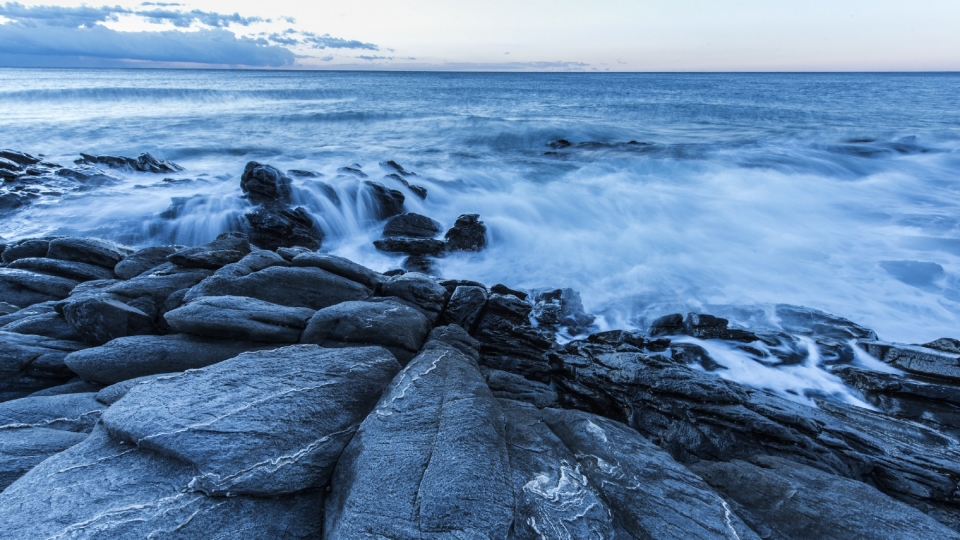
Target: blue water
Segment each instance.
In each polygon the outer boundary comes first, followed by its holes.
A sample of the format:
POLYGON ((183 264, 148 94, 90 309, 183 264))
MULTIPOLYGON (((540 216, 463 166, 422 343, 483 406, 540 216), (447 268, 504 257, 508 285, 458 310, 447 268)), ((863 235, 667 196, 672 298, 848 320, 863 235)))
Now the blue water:
MULTIPOLYGON (((8 239, 48 233, 93 234, 133 244, 202 242, 212 238, 244 211, 237 179, 248 159, 320 172, 339 190, 356 180, 337 177, 336 168, 357 163, 377 181, 385 172, 377 164, 391 158, 421 175, 415 180, 430 190, 426 202, 409 196, 407 207, 450 225, 459 213, 478 212, 490 229, 490 248, 481 254, 445 258, 439 265, 444 275, 522 287, 569 286, 581 291, 587 309, 600 314, 601 327, 643 327, 654 315, 693 308, 736 316, 735 305, 770 313, 773 302, 799 304, 839 314, 877 331, 881 338, 918 343, 960 332, 960 74, 493 74, 1 69, 0 74, 0 146, 44 155, 66 165, 81 152, 135 156, 144 150, 186 166, 183 183, 161 183, 158 176, 125 172, 123 184, 57 198, 25 209, 4 221, 0 235, 8 239), (206 202, 173 223, 156 217, 176 197, 204 194, 206 202), (575 145, 547 156, 549 142, 562 137, 575 145)), ((337 210, 325 202, 314 180, 298 180, 298 200, 318 218, 327 234, 324 249, 351 257, 380 270, 396 267, 401 259, 377 253, 370 244, 380 230, 361 209, 337 210)))

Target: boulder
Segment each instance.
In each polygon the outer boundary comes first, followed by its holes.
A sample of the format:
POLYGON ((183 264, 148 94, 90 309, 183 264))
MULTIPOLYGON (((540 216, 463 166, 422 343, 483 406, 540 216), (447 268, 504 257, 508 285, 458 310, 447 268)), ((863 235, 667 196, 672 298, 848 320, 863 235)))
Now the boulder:
POLYGON ((132 249, 105 240, 93 238, 78 238, 66 237, 51 240, 46 256, 47 258, 91 264, 112 270, 125 256, 133 252, 132 249))
POLYGON ((472 330, 487 300, 487 292, 483 287, 473 286, 456 286, 439 321, 440 324, 456 324, 468 331, 472 330))
POLYGON ((568 329, 571 334, 578 334, 588 331, 590 325, 594 323, 595 317, 585 313, 579 293, 569 288, 563 289, 551 289, 538 291, 534 296, 534 305, 531 315, 541 324, 554 327, 563 327, 568 329))
POLYGON ((240 233, 228 232, 217 236, 215 240, 204 245, 182 249, 168 256, 167 260, 181 267, 194 268, 218 269, 228 264, 238 262, 251 252, 250 245, 246 236, 240 233))
POLYGON ((750 343, 760 338, 751 332, 745 330, 728 328, 728 320, 707 314, 689 313, 685 317, 680 314, 669 314, 656 319, 651 325, 649 332, 651 336, 674 335, 687 335, 701 339, 719 339, 750 343))
POLYGON ((352 300, 364 300, 372 294, 371 290, 356 282, 315 267, 287 267, 275 266, 240 277, 215 275, 205 280, 190 290, 184 297, 185 303, 207 296, 246 296, 284 306, 309 308, 315 310, 352 300))
POLYGON ((383 229, 382 236, 387 237, 435 238, 442 231, 440 223, 426 216, 414 213, 406 213, 390 218, 387 222, 383 229))
POLYGON ((130 299, 150 297, 156 305, 162 305, 170 295, 180 290, 189 289, 211 275, 213 271, 206 269, 179 267, 171 263, 166 263, 148 272, 128 280, 109 284, 101 290, 109 294, 113 294, 130 299))
POLYGON ((111 269, 85 263, 46 258, 36 258, 28 257, 18 259, 9 264, 7 268, 21 269, 39 273, 52 275, 79 281, 115 279, 116 277, 111 269))
POLYGON ((246 165, 241 177, 240 186, 244 194, 252 203, 257 204, 268 202, 290 203, 291 199, 291 179, 274 167, 251 161, 246 165))
POLYGON ((4 150, 0 150, 0 158, 8 160, 23 166, 33 165, 41 162, 41 159, 23 152, 6 149, 4 150))
POLYGON ((199 298, 181 307, 166 313, 164 317, 170 326, 176 330, 202 336, 225 339, 236 339, 266 342, 297 343, 303 330, 315 311, 307 308, 288 307, 246 297, 236 296, 209 296, 199 298))
POLYGON ((553 335, 531 325, 529 316, 532 308, 529 304, 512 295, 490 294, 485 309, 477 325, 474 335, 481 344, 481 365, 493 369, 498 369, 518 374, 530 379, 545 382, 550 381, 552 369, 545 354, 554 344, 553 335))
POLYGON ((51 309, 50 312, 24 317, 0 327, 1 331, 25 334, 31 334, 48 337, 57 340, 82 341, 82 338, 63 316, 51 309))
POLYGON ((34 392, 61 384, 75 376, 64 364, 64 358, 70 353, 86 348, 86 345, 77 342, 57 340, 42 336, 13 333, 0 331, 0 401, 22 397, 34 392))
POLYGON ((63 360, 71 370, 87 380, 108 384, 149 375, 178 372, 205 367, 234 357, 244 352, 271 347, 262 343, 222 339, 210 339, 184 334, 175 334, 164 336, 134 336, 117 338, 101 346, 70 354, 63 360))
POLYGON ((60 395, 33 397, 26 397, 0 403, 0 427, 38 427, 68 431, 88 433, 97 422, 106 407, 95 400, 95 393, 74 393, 60 395))
POLYGON ((63 315, 66 320, 86 342, 101 345, 119 337, 156 334, 158 330, 154 322, 154 317, 132 306, 121 302, 117 296, 105 295, 86 297, 66 301, 63 306, 63 315))
POLYGON ((444 326, 439 326, 430 331, 428 341, 437 341, 451 346, 475 361, 479 361, 479 342, 471 336, 462 328, 456 325, 448 325, 444 326))
POLYGON ((122 279, 128 280, 140 275, 161 265, 167 262, 167 257, 180 250, 182 246, 174 246, 157 246, 144 248, 136 251, 128 255, 114 267, 115 274, 122 279))
POLYGON ((112 440, 101 427, 84 441, 44 461, 0 493, 0 531, 15 531, 18 538, 24 540, 72 537, 94 535, 104 538, 146 538, 151 537, 277 539, 318 538, 322 492, 307 492, 301 495, 278 498, 228 497, 211 497, 184 489, 197 473, 196 468, 181 462, 112 440))
POLYGON ((79 282, 75 280, 17 269, 5 268, 0 268, 0 301, 24 307, 39 303, 66 298, 79 282))
POLYGON ((272 497, 324 486, 340 454, 400 367, 390 353, 377 347, 331 350, 312 345, 300 345, 269 351, 246 353, 210 367, 155 379, 148 384, 136 385, 109 409, 101 422, 113 437, 195 466, 198 474, 187 484, 189 489, 211 495, 241 494, 272 497), (210 392, 214 388, 229 388, 229 392, 210 392))
POLYGON ((405 301, 419 310, 429 319, 431 323, 435 322, 446 304, 447 292, 435 279, 427 275, 414 272, 409 272, 402 275, 389 278, 381 285, 380 292, 381 296, 395 297, 405 301))
POLYGON ((921 512, 883 494, 865 483, 840 477, 791 461, 770 456, 758 456, 748 461, 735 460, 728 463, 704 462, 692 465, 691 469, 739 507, 738 514, 758 531, 766 533, 764 537, 791 539, 815 538, 829 540, 888 538, 937 539, 960 539, 960 535, 921 512))
POLYGON ((432 341, 395 379, 344 450, 336 466, 324 506, 324 538, 509 538, 515 504, 505 437, 503 413, 487 387, 473 360, 446 344, 432 341))
POLYGON ((282 266, 287 267, 291 264, 280 255, 274 252, 255 248, 247 255, 243 257, 240 261, 226 265, 215 272, 213 276, 222 277, 240 277, 247 276, 258 271, 275 266, 282 266))
POLYGON ((387 348, 404 364, 410 361, 418 352, 430 330, 430 325, 426 318, 417 310, 395 301, 386 300, 374 302, 352 301, 344 302, 319 310, 310 320, 301 337, 301 342, 320 345, 326 347, 346 347, 364 345, 378 345, 387 348))
POLYGON ((281 247, 276 250, 276 253, 289 262, 299 255, 309 253, 314 253, 314 251, 309 249, 302 246, 293 246, 291 247, 281 247))
POLYGON ((347 259, 334 255, 310 252, 297 255, 291 260, 294 267, 315 267, 364 285, 374 291, 378 289, 385 277, 381 274, 347 259))
POLYGON ((856 343, 861 348, 878 359, 910 372, 955 381, 960 381, 960 354, 919 346, 891 343, 873 340, 862 340, 856 343))
POLYGON ((479 214, 464 214, 459 216, 452 228, 448 230, 445 236, 446 243, 448 251, 481 251, 486 245, 486 228, 483 222, 479 220, 479 214))
POLYGON ((95 393, 100 391, 104 386, 86 381, 79 378, 74 378, 66 383, 35 392, 25 397, 39 397, 83 393, 95 393))
POLYGON ((510 288, 502 284, 496 284, 490 288, 490 292, 495 294, 504 295, 511 295, 516 297, 521 300, 525 300, 528 298, 528 294, 522 291, 510 288))
POLYGON ((250 227, 250 242, 254 245, 263 249, 274 250, 284 247, 302 246, 315 251, 322 246, 323 234, 314 220, 302 207, 293 208, 276 204, 265 204, 244 215, 250 227))
POLYGON ((88 436, 85 434, 46 428, 30 427, 6 427, 0 429, 0 492, 44 460, 69 448, 83 441, 88 436))
POLYGON ((383 220, 403 213, 403 206, 405 198, 401 192, 389 188, 377 182, 368 181, 364 181, 360 193, 360 197, 372 216, 379 220, 383 220))
POLYGON ((375 240, 373 243, 378 250, 389 253, 400 253, 417 256, 422 256, 426 255, 439 256, 444 252, 445 246, 444 242, 440 240, 425 238, 389 237, 383 239, 375 240))

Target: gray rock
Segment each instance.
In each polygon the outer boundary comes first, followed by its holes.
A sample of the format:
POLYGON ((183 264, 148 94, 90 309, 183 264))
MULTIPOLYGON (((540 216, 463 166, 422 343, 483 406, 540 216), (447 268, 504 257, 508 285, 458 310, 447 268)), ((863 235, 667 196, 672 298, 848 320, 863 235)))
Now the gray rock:
POLYGON ((108 410, 101 421, 112 436, 163 455, 175 457, 198 468, 198 475, 189 482, 189 488, 211 495, 242 494, 261 496, 276 496, 324 486, 340 454, 400 367, 390 353, 378 347, 331 350, 312 345, 300 345, 269 351, 244 354, 211 367, 156 379, 145 385, 136 385, 108 410), (229 388, 230 392, 211 394, 211 388, 229 388))
POLYGON ((28 318, 32 317, 56 312, 54 307, 56 303, 55 301, 51 301, 32 305, 22 309, 18 309, 6 315, 0 316, 0 327, 28 318))
POLYGON ((57 340, 41 336, 4 332, 0 331, 0 401, 23 397, 33 392, 61 384, 74 377, 63 361, 69 353, 86 348, 86 345, 75 342, 57 340))
POLYGON ((303 330, 315 312, 311 309, 288 307, 246 297, 236 296, 209 296, 199 298, 181 307, 169 312, 164 316, 169 325, 176 330, 202 336, 225 339, 230 338, 264 342, 297 343, 303 330))
POLYGON ((75 378, 64 384, 37 391, 32 393, 28 397, 39 397, 81 393, 98 393, 103 387, 101 384, 93 383, 77 378, 75 378))
POLYGON ((6 302, 0 302, 0 318, 18 311, 21 309, 20 307, 6 302))
POLYGON ((910 372, 942 378, 956 381, 960 380, 960 354, 941 351, 924 347, 875 341, 862 340, 856 344, 876 358, 910 372))
POLYGON ((340 256, 310 252, 298 255, 292 259, 292 265, 299 267, 315 267, 362 284, 375 291, 386 278, 381 274, 340 256))
POLYGON ((442 231, 440 223, 426 216, 414 213, 406 213, 389 219, 384 227, 382 234, 385 237, 403 237, 426 238, 434 238, 442 231))
POLYGON ((447 231, 445 238, 447 245, 447 249, 451 251, 481 251, 486 245, 486 228, 483 222, 479 220, 479 214, 464 214, 459 216, 452 228, 447 231))
POLYGON ((103 267, 80 262, 68 261, 46 258, 38 258, 29 257, 18 259, 8 265, 8 268, 20 269, 57 276, 79 281, 85 281, 105 279, 112 279, 116 277, 112 270, 103 267))
POLYGON ((251 161, 246 165, 241 177, 240 186, 243 192, 252 203, 257 204, 267 202, 276 202, 287 203, 291 202, 291 179, 274 167, 251 161))
POLYGON ((97 422, 106 407, 95 400, 95 393, 74 393, 50 396, 26 397, 0 403, 0 427, 39 427, 77 432, 89 432, 97 422))
POLYGON ((39 335, 59 340, 82 341, 81 337, 67 321, 64 317, 51 309, 51 312, 25 317, 0 327, 0 331, 39 335))
POLYGON ((213 276, 228 277, 242 277, 267 268, 275 266, 290 266, 290 263, 278 254, 274 252, 254 248, 249 254, 243 257, 240 261, 230 264, 224 266, 215 272, 213 276))
POLYGON ((389 300, 376 302, 349 301, 319 310, 310 320, 301 337, 301 342, 320 345, 326 347, 345 347, 361 345, 379 345, 389 349, 404 365, 417 354, 430 330, 429 322, 420 312, 401 303, 389 300))
POLYGON ((86 188, 88 189, 108 185, 115 185, 123 182, 123 178, 93 166, 83 166, 79 167, 63 168, 56 170, 55 175, 59 177, 66 178, 81 184, 81 189, 86 188))
POLYGON ((114 268, 116 275, 122 279, 131 279, 157 267, 167 262, 167 257, 181 249, 181 246, 155 246, 138 250, 124 257, 114 268))
POLYGON ((533 298, 535 303, 531 315, 541 324, 556 327, 565 327, 573 334, 579 334, 587 331, 596 318, 585 313, 579 293, 569 288, 564 289, 552 289, 537 291, 533 298))
POLYGON ((108 406, 112 405, 123 397, 135 386, 139 384, 145 384, 163 376, 177 375, 177 373, 168 373, 166 374, 160 374, 144 376, 125 380, 108 386, 97 392, 95 399, 99 402, 108 406))
POLYGON ((372 291, 361 284, 318 268, 308 267, 284 267, 274 266, 242 277, 222 276, 214 275, 191 289, 184 298, 185 303, 207 296, 247 296, 282 306, 311 308, 315 310, 352 300, 363 300, 369 297, 372 291))
POLYGON ((121 302, 116 298, 109 295, 93 296, 66 302, 63 306, 64 317, 82 338, 89 343, 101 345, 119 337, 156 334, 158 330, 154 322, 154 317, 136 308, 121 302))
POLYGON ((457 325, 448 325, 434 328, 430 333, 428 341, 436 341, 444 343, 455 348, 475 361, 479 361, 480 357, 479 350, 480 343, 471 336, 461 327, 457 325))
POLYGON ((286 498, 210 497, 184 489, 197 472, 194 468, 184 463, 114 441, 100 428, 83 442, 43 462, 0 493, 0 531, 15 531, 18 538, 24 540, 77 537, 124 538, 172 537, 214 539, 273 539, 318 538, 322 493, 316 492, 286 498))
POLYGON ((134 250, 109 241, 93 238, 77 238, 67 237, 51 240, 46 257, 48 258, 85 263, 100 266, 111 270, 127 255, 134 250))
POLYGON ((314 251, 319 249, 322 245, 323 235, 322 231, 308 212, 302 207, 293 208, 277 203, 265 203, 252 211, 244 215, 249 225, 250 243, 263 249, 274 250, 284 247, 302 246, 314 251))
POLYGON ((558 403, 558 396, 557 392, 544 383, 529 380, 519 375, 499 370, 489 370, 486 375, 487 383, 495 397, 530 403, 538 408, 555 407, 558 403))
POLYGON ((490 393, 473 360, 448 345, 432 342, 396 378, 345 449, 336 467, 325 504, 324 536, 328 538, 507 538, 513 519, 514 500, 509 462, 504 435, 504 419, 499 405, 490 393))
POLYGON ((7 268, 0 268, 0 301, 24 307, 39 303, 66 298, 79 282, 75 280, 23 270, 7 268))
POLYGON ((25 166, 40 163, 41 159, 38 158, 26 153, 13 150, 5 149, 0 151, 0 157, 14 162, 22 166, 25 166))
POLYGON ((46 257, 49 247, 50 241, 54 238, 49 237, 45 238, 39 238, 25 239, 14 243, 8 244, 2 253, 2 261, 8 264, 22 258, 27 258, 46 257))
POLYGON ((456 286, 439 321, 440 324, 456 324, 469 331, 472 330, 487 300, 487 294, 484 288, 476 286, 456 286))
POLYGON ((389 253, 401 253, 416 256, 439 256, 444 252, 446 244, 440 240, 425 238, 389 237, 383 239, 375 240, 373 243, 377 250, 389 253))
POLYGON ((108 384, 149 375, 177 372, 205 367, 234 357, 244 352, 265 348, 262 343, 221 339, 209 339, 183 334, 162 336, 132 336, 115 339, 101 346, 70 354, 63 360, 71 370, 87 380, 108 384))
POLYGON ((137 158, 133 158, 121 156, 113 156, 105 155, 97 156, 89 154, 81 153, 82 159, 76 160, 75 163, 82 164, 102 164, 112 168, 128 168, 139 172, 160 173, 174 173, 184 171, 183 167, 175 163, 154 156, 148 153, 141 153, 137 158))
POLYGON ((169 261, 182 267, 195 268, 218 269, 228 264, 237 262, 244 258, 251 250, 247 236, 239 233, 228 232, 219 235, 214 241, 200 246, 182 249, 166 257, 169 261))
POLYGON ((288 261, 292 261, 296 257, 302 254, 309 253, 313 253, 314 251, 302 246, 294 246, 290 247, 281 247, 276 250, 276 253, 288 261))
POLYGON ((157 304, 162 304, 168 296, 177 291, 192 287, 214 273, 208 269, 193 269, 181 268, 169 262, 150 271, 129 280, 116 283, 104 289, 104 291, 131 299, 145 297, 151 297, 157 304))
POLYGON ((691 466, 692 470, 742 508, 739 513, 748 523, 753 522, 757 530, 767 529, 769 536, 787 539, 806 539, 810 538, 842 540, 888 538, 919 539, 958 539, 960 535, 919 511, 882 494, 867 484, 829 474, 811 467, 769 456, 759 456, 748 462, 737 460, 727 463, 701 462, 691 466))
POLYGON ((363 181, 359 195, 361 200, 370 210, 372 215, 381 220, 404 213, 403 212, 403 206, 405 199, 404 195, 399 191, 387 187, 377 182, 369 181, 363 181))
POLYGON ((44 460, 81 442, 88 436, 84 434, 46 428, 28 427, 0 428, 0 492, 44 460))
POLYGON ((546 382, 550 380, 553 369, 546 358, 546 353, 554 344, 553 334, 532 326, 529 318, 531 306, 516 296, 495 293, 490 295, 474 335, 481 344, 481 364, 492 369, 498 369, 522 375, 528 379, 546 382))
POLYGON ((960 354, 960 340, 949 338, 941 338, 932 342, 921 345, 923 347, 938 350, 944 352, 955 354, 960 354))
POLYGON ((435 322, 446 303, 448 291, 433 278, 426 275, 414 272, 409 272, 402 275, 392 277, 382 284, 380 292, 381 296, 393 296, 409 303, 424 313, 431 322, 435 322))

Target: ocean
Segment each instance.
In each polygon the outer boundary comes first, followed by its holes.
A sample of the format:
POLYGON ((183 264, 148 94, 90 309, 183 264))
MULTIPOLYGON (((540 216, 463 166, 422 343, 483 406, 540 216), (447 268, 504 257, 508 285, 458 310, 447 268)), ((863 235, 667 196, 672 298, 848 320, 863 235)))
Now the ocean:
POLYGON ((78 234, 108 238, 133 245, 205 243, 236 222, 249 205, 241 196, 239 177, 248 160, 324 174, 323 178, 295 178, 296 200, 316 218, 326 234, 323 250, 343 255, 381 271, 398 267, 401 258, 377 252, 371 244, 383 228, 362 208, 336 208, 325 197, 320 182, 342 191, 357 179, 339 176, 336 169, 356 164, 374 180, 390 184, 380 163, 392 159, 418 175, 413 181, 429 190, 426 200, 407 196, 406 210, 429 215, 449 228, 460 213, 478 213, 489 229, 489 248, 480 253, 449 256, 438 263, 442 275, 521 288, 570 287, 580 292, 586 309, 597 315, 598 328, 645 328, 655 316, 673 312, 700 311, 721 315, 747 327, 775 323, 773 306, 782 302, 831 312, 875 330, 881 339, 917 343, 960 334, 960 74, 585 74, 397 73, 253 71, 0 69, 0 146, 44 156, 67 166, 82 153, 135 156, 144 151, 185 166, 183 174, 167 175, 114 171, 124 177, 118 185, 41 199, 4 219, 0 235, 7 240, 46 234, 78 234), (194 196, 186 214, 172 220, 160 216, 174 198, 194 196))

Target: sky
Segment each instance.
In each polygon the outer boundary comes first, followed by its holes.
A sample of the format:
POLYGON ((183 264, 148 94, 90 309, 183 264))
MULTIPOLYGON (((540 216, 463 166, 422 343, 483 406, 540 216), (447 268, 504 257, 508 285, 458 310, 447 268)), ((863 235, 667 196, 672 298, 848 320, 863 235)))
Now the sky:
POLYGON ((109 4, 49 1, 41 2, 0 3, 0 66, 50 67, 228 67, 278 69, 451 70, 462 71, 960 71, 960 0, 433 0, 312 0, 145 2, 113 1, 109 4))

